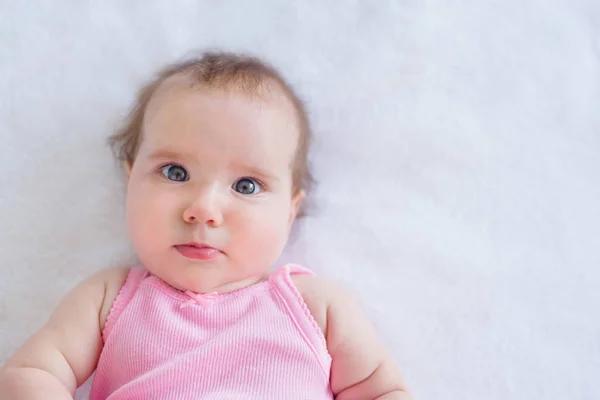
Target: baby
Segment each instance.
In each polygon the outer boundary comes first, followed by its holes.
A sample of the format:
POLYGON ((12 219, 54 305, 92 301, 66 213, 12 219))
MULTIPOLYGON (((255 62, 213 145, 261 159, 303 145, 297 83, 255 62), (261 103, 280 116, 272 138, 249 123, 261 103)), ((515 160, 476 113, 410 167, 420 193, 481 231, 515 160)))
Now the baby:
POLYGON ((62 301, 45 326, 25 343, 0 370, 0 392, 2 399, 72 399, 76 389, 96 371, 91 388, 90 400, 111 399, 411 399, 395 365, 355 301, 345 291, 316 277, 310 270, 291 264, 269 271, 280 256, 311 180, 306 161, 311 132, 304 108, 290 87, 274 69, 255 58, 226 53, 207 53, 203 57, 167 67, 140 94, 125 127, 111 139, 124 163, 127 182, 126 216, 131 240, 141 265, 103 270, 76 286, 62 301))

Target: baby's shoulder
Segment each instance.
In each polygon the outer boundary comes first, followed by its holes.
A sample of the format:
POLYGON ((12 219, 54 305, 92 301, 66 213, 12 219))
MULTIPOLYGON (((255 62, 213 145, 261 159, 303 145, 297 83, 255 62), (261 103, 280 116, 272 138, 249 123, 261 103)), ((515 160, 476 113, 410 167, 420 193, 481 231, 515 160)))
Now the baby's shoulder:
POLYGON ((336 300, 343 291, 341 287, 323 278, 312 275, 291 275, 292 281, 298 290, 313 317, 322 331, 324 336, 327 337, 327 318, 330 307, 336 300))

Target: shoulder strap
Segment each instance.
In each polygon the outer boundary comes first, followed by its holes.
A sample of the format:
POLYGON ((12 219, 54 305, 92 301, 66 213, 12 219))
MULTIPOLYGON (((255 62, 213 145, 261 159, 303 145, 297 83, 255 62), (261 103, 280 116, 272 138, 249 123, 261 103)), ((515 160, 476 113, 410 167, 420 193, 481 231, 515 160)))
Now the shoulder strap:
POLYGON ((331 361, 331 357, 327 350, 326 340, 321 330, 310 311, 298 289, 291 279, 292 275, 315 275, 311 270, 295 264, 287 264, 270 275, 269 279, 276 289, 279 296, 284 302, 289 315, 313 352, 318 360, 326 375, 329 376, 331 361))
POLYGON ((113 327, 118 319, 133 297, 140 283, 147 275, 147 270, 144 268, 138 267, 130 269, 130 270, 125 281, 112 305, 106 320, 102 333, 103 342, 105 343, 113 327))

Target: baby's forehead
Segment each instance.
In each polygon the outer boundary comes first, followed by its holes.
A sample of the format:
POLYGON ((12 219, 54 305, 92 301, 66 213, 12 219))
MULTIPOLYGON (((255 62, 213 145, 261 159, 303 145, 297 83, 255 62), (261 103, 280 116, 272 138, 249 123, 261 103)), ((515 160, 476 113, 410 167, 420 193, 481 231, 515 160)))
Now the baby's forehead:
POLYGON ((249 141, 270 150, 279 149, 287 153, 291 143, 295 152, 300 133, 297 115, 292 103, 285 95, 282 90, 272 83, 270 87, 261 88, 261 92, 250 92, 245 88, 230 86, 226 87, 195 82, 186 76, 175 76, 165 80, 154 92, 144 113, 143 129, 145 138, 153 143, 169 141, 173 130, 184 124, 192 124, 198 132, 221 132, 227 137, 235 138, 237 144, 241 145, 249 141), (239 135, 224 134, 228 130, 236 131, 239 135), (157 122, 161 127, 157 127, 157 122))
POLYGON ((189 72, 180 72, 166 78, 158 84, 149 101, 148 107, 152 103, 157 103, 167 97, 195 92, 200 93, 220 93, 243 98, 251 102, 260 102, 280 105, 291 110, 296 114, 296 108, 287 89, 282 86, 281 83, 270 77, 266 76, 260 78, 255 76, 252 80, 216 78, 208 82, 203 81, 196 78, 189 72))
POLYGON ((145 111, 142 125, 144 125, 167 107, 171 107, 175 104, 181 104, 181 99, 199 94, 211 103, 217 103, 221 106, 227 107, 230 102, 242 102, 251 106, 246 109, 257 113, 256 120, 259 118, 258 113, 264 114, 267 111, 278 116, 276 126, 272 127, 278 130, 278 135, 291 135, 297 142, 302 134, 298 115, 298 111, 284 89, 276 81, 272 80, 252 87, 248 86, 244 87, 238 82, 230 82, 226 84, 219 82, 212 84, 198 81, 182 73, 170 77, 161 82, 150 98, 145 111))

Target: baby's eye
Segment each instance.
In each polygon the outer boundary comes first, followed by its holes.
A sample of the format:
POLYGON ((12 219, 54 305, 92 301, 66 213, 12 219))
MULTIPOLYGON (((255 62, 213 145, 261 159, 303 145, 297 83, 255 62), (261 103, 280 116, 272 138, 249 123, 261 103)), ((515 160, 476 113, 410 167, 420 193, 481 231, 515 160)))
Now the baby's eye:
POLYGON ((235 191, 241 194, 248 195, 256 194, 260 192, 260 184, 254 180, 249 178, 242 178, 235 182, 232 187, 235 191))
POLYGON ((186 170, 181 166, 174 164, 167 164, 161 168, 161 173, 167 178, 172 181, 183 182, 189 180, 189 176, 186 170))

